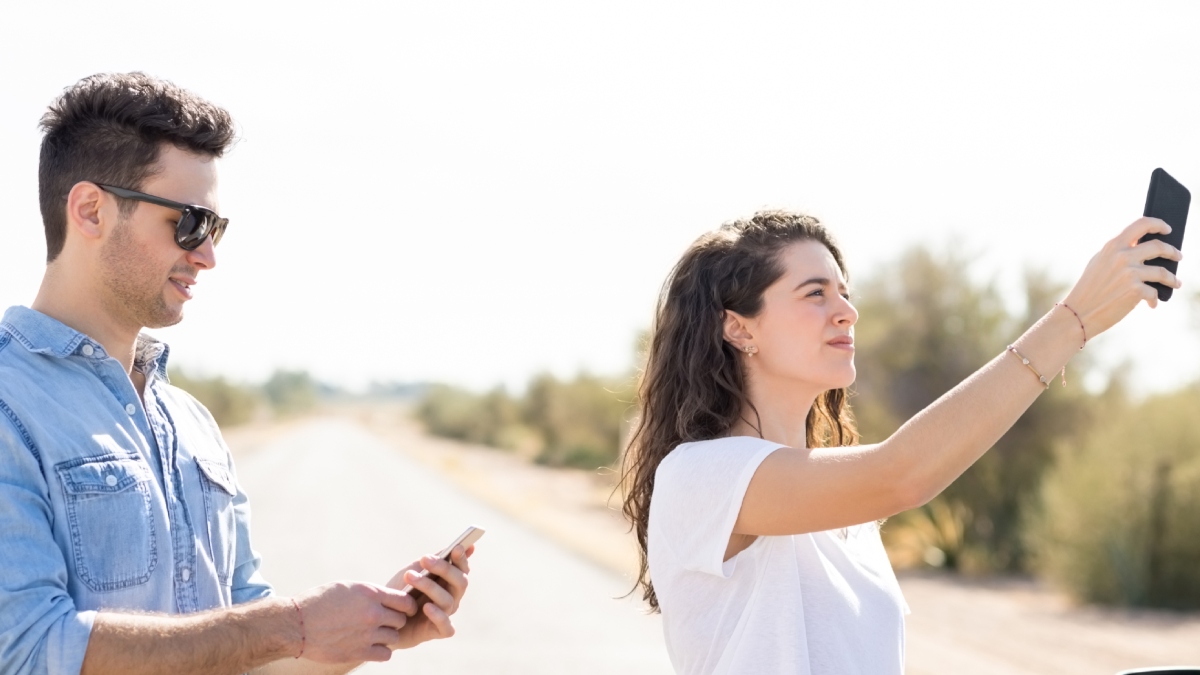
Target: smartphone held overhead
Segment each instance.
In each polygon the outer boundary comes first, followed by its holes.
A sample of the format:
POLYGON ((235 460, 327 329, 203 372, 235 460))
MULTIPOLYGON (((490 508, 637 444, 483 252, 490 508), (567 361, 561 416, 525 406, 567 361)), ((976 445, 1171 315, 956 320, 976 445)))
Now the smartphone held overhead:
MULTIPOLYGON (((1162 240, 1181 251, 1190 202, 1190 191, 1161 168, 1153 170, 1143 216, 1161 219, 1172 228, 1169 234, 1149 234, 1142 238, 1139 243, 1154 239, 1162 240)), ((1164 267, 1173 274, 1177 273, 1178 261, 1162 258, 1156 258, 1145 262, 1146 264, 1164 267)), ((1159 301, 1166 301, 1170 299, 1173 289, 1160 283, 1147 282, 1157 290, 1159 301)))

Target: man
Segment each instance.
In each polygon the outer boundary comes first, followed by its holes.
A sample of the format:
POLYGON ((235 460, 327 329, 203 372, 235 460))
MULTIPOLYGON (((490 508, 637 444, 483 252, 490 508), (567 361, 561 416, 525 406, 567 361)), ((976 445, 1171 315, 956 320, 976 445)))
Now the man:
POLYGON ((265 666, 274 672, 345 672, 364 660, 388 660, 392 650, 453 634, 450 618, 466 589, 467 551, 456 549, 450 563, 426 557, 397 574, 387 585, 333 583, 292 598, 277 597, 259 572, 259 559, 250 546, 248 503, 215 422, 200 403, 165 380, 168 347, 139 331, 178 323, 200 275, 216 266, 215 249, 228 223, 218 215, 216 162, 233 141, 232 120, 226 111, 164 81, 135 73, 90 76, 68 89, 44 116, 38 186, 48 246, 45 277, 31 308, 11 307, 0 321, 0 655, 0 673, 238 673, 265 666), (410 582, 430 599, 422 608, 398 588, 410 582), (423 567, 442 581, 415 574, 423 567))

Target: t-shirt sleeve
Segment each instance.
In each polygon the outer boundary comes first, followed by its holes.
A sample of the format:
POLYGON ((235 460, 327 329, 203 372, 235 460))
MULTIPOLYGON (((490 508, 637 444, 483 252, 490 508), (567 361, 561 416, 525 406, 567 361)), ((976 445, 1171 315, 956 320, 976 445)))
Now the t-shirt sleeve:
POLYGON ((782 445, 756 438, 734 437, 681 445, 669 454, 657 468, 651 510, 654 532, 682 569, 726 577, 732 574, 733 566, 722 561, 747 488, 755 472, 764 459, 782 445))

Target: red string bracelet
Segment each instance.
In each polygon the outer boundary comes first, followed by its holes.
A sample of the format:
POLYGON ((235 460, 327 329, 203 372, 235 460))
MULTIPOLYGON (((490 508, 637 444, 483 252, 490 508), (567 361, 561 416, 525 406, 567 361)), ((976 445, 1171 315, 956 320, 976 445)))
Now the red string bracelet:
POLYGON ((1082 350, 1086 344, 1087 340, 1086 328, 1077 312, 1070 307, 1064 302, 1058 302, 1055 306, 1061 306, 1069 310, 1076 318, 1080 326, 1083 333, 1083 342, 1081 345, 1080 350, 1082 350))
POLYGON ((300 607, 294 598, 290 599, 296 610, 300 622, 301 634, 301 646, 300 653, 294 658, 298 659, 302 657, 306 646, 306 634, 304 620, 300 607))

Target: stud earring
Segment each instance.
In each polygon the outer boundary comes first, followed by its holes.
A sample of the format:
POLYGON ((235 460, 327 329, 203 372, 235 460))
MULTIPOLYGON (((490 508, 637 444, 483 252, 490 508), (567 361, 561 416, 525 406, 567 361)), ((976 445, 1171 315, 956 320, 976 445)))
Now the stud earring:
POLYGON ((747 345, 742 349, 750 358, 759 350, 753 345, 747 345))

